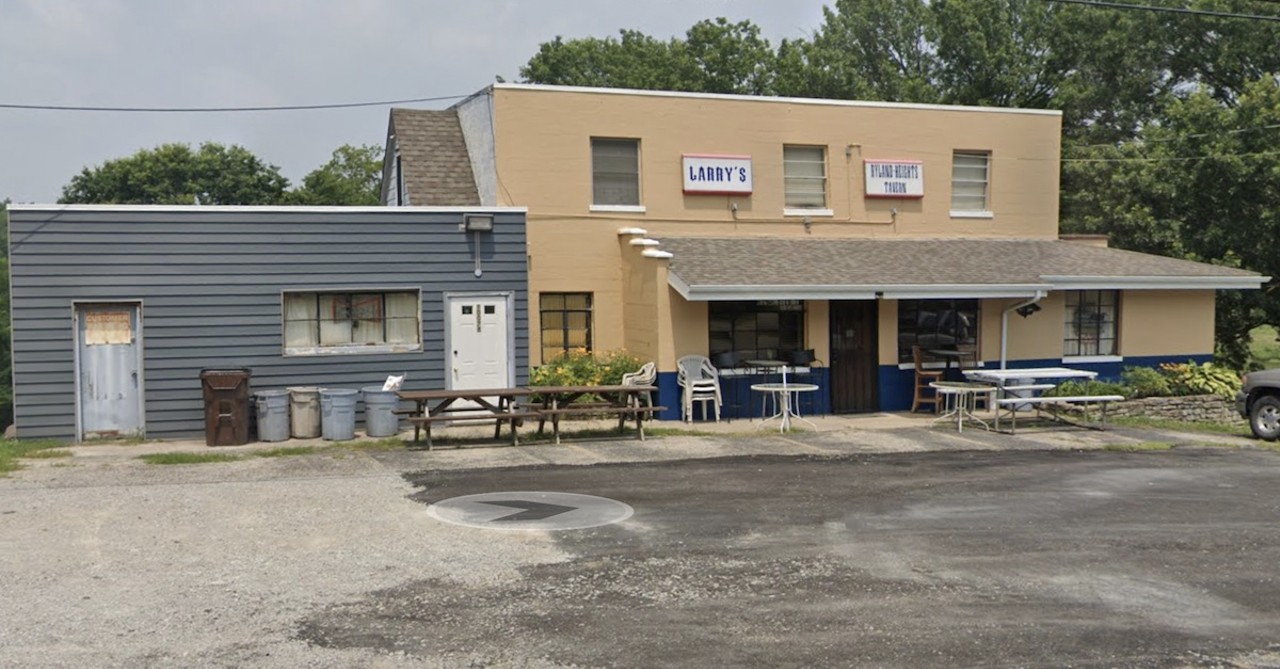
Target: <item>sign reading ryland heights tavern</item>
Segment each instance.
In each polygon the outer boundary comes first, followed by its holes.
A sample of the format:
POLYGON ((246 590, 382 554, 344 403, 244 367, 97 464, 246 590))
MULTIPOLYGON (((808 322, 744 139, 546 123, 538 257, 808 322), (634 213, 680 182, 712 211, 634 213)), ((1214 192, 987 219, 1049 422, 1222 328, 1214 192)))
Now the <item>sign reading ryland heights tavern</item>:
POLYGON ((753 193, 751 156, 730 155, 683 154, 683 189, 685 194, 718 194, 745 195, 753 193))
POLYGON ((920 161, 896 160, 865 160, 865 186, 866 198, 918 198, 924 196, 923 166, 920 161))

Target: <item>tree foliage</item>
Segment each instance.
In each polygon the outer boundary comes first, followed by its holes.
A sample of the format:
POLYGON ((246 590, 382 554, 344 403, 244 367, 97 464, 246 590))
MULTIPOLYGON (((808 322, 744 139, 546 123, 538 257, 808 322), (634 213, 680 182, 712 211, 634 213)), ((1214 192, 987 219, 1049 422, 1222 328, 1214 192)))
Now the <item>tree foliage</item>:
POLYGON ((60 203, 196 204, 217 205, 227 204, 250 205, 280 204, 289 185, 276 166, 264 163, 245 148, 209 142, 203 144, 196 150, 185 144, 165 144, 153 149, 144 149, 129 157, 106 161, 100 166, 84 169, 64 187, 60 203))
POLYGON ((383 163, 383 148, 372 145, 355 146, 343 145, 334 151, 330 161, 305 176, 300 187, 291 193, 288 199, 292 203, 302 205, 350 206, 370 206, 379 205, 383 163))

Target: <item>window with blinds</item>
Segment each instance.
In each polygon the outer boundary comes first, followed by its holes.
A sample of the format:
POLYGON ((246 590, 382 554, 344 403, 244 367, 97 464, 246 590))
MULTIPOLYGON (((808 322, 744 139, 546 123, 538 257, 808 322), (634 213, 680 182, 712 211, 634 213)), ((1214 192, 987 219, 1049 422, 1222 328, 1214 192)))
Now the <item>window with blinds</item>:
POLYGON ((957 152, 953 154, 951 210, 963 212, 989 212, 988 192, 989 188, 989 154, 980 152, 957 152))
POLYGON ((639 173, 639 140, 629 139, 613 139, 591 138, 592 156, 593 204, 611 206, 640 206, 639 173))
POLYGON ((821 209, 827 207, 826 191, 825 148, 817 146, 784 146, 784 176, 785 208, 812 208, 821 209))

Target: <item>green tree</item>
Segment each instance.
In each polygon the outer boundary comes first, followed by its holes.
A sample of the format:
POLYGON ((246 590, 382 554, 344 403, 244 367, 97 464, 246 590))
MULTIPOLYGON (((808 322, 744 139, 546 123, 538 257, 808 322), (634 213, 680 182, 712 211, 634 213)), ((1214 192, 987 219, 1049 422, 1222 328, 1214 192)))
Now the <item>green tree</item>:
POLYGON ((284 199, 289 183, 276 166, 264 163, 245 148, 209 142, 194 151, 188 145, 174 143, 140 151, 129 157, 106 161, 100 166, 84 169, 65 186, 59 203, 89 203, 255 205, 280 204, 284 199))
POLYGON ((356 146, 344 145, 334 151, 328 162, 305 176, 299 188, 289 194, 288 201, 293 204, 306 205, 346 206, 378 205, 380 201, 383 160, 383 150, 380 146, 368 145, 356 146))
MULTIPOLYGON (((1273 277, 1280 277, 1280 255, 1275 252, 1274 241, 1280 237, 1280 157, 1280 83, 1270 75, 1246 86, 1226 105, 1209 86, 1170 104, 1161 115, 1143 128, 1137 140, 1114 147, 1088 147, 1063 163, 1082 190, 1067 195, 1076 212, 1073 230, 1108 233, 1116 246, 1254 270, 1273 277)), ((1249 331, 1258 325, 1280 323, 1280 295, 1275 278, 1261 291, 1222 291, 1217 300, 1217 340, 1219 357, 1228 364, 1241 369, 1248 360, 1249 331)))

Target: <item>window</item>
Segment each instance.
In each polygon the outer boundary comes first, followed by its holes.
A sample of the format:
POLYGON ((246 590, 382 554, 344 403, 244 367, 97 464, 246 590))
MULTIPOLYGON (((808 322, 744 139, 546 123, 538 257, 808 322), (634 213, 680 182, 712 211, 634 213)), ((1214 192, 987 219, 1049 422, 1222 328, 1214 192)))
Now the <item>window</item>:
POLYGON ((825 148, 810 146, 784 146, 784 175, 785 207, 822 209, 826 207, 826 189, 825 148))
POLYGON ((710 352, 712 356, 722 353, 733 352, 745 353, 746 358, 777 359, 780 352, 804 349, 804 304, 800 301, 727 301, 729 302, 709 302, 710 352))
POLYGON ((957 152, 953 154, 951 208, 952 212, 985 213, 989 211, 988 195, 989 173, 989 154, 976 152, 957 152))
POLYGON ((980 312, 979 301, 974 299, 944 299, 940 300, 900 300, 898 311, 898 348, 899 362, 912 363, 912 347, 918 345, 924 350, 941 349, 972 351, 976 349, 979 335, 980 312))
POLYGON ((1118 354, 1116 342, 1118 292, 1109 290, 1067 291, 1066 300, 1063 356, 1113 356, 1118 354))
POLYGON ((542 362, 546 363, 573 349, 582 349, 588 351, 592 349, 591 323, 592 319, 592 293, 541 293, 539 307, 541 328, 542 362))
POLYGON ((379 353, 421 350, 420 297, 418 290, 391 292, 285 292, 283 299, 285 354, 290 355, 337 353, 379 353))
POLYGON ((592 154, 593 204, 608 206, 640 206, 639 175, 639 141, 632 139, 607 139, 591 138, 592 154))

